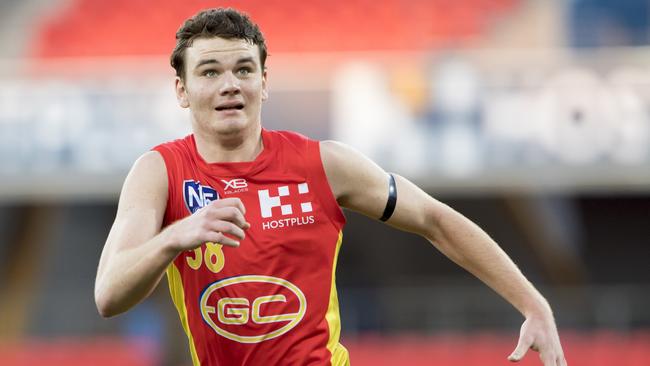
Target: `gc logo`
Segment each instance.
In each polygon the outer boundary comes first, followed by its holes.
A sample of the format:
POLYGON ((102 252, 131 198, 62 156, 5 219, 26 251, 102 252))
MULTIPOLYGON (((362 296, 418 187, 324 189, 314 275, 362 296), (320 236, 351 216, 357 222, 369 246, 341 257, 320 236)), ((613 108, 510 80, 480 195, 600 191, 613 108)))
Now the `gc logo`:
POLYGON ((218 334, 228 339, 242 343, 257 343, 283 335, 292 329, 301 321, 305 314, 307 306, 306 298, 301 290, 296 286, 288 281, 276 277, 257 275, 245 275, 225 279, 213 283, 204 290, 200 300, 200 307, 203 320, 218 334), (238 291, 232 287, 226 290, 218 291, 230 286, 236 286, 241 292, 248 285, 257 288, 264 288, 265 284, 269 284, 269 292, 272 287, 276 289, 275 294, 256 297, 251 301, 246 297, 219 297, 219 293, 232 293, 238 291), (268 312, 268 308, 277 309, 282 307, 273 307, 274 303, 285 304, 292 299, 287 300, 287 296, 277 292, 283 292, 298 302, 298 312, 275 314, 263 314, 263 304, 268 312), (260 325, 287 322, 283 326, 267 331, 260 331, 260 325), (217 308, 208 304, 208 299, 213 305, 216 299, 217 308), (217 321, 212 317, 216 314, 217 321), (279 285, 281 291, 277 291, 279 285), (239 330, 236 326, 242 327, 239 330))

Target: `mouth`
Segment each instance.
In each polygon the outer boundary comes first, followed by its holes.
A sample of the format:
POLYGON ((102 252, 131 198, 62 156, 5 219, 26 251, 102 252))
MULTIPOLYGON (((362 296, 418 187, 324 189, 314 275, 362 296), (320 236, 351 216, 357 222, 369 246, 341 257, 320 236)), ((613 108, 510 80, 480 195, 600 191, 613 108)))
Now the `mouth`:
POLYGON ((241 110, 244 108, 244 104, 240 102, 233 102, 229 103, 225 103, 216 107, 215 110, 218 111, 228 111, 241 110))

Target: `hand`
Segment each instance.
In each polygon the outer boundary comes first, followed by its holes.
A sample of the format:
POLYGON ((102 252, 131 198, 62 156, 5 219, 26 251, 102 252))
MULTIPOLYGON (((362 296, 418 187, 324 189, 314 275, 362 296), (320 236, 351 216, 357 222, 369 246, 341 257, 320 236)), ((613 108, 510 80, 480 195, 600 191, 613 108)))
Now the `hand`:
POLYGON ((244 230, 250 229, 250 224, 245 220, 244 216, 246 211, 242 201, 238 198, 226 198, 213 201, 193 214, 177 222, 169 227, 173 249, 179 252, 193 249, 207 242, 212 242, 234 247, 238 247, 240 241, 245 238, 244 230))
POLYGON ((567 366, 567 365, 560 342, 558 333, 552 315, 544 316, 533 316, 526 318, 521 328, 519 340, 515 350, 507 359, 512 362, 519 362, 524 356, 529 348, 540 353, 540 357, 544 366, 567 366))

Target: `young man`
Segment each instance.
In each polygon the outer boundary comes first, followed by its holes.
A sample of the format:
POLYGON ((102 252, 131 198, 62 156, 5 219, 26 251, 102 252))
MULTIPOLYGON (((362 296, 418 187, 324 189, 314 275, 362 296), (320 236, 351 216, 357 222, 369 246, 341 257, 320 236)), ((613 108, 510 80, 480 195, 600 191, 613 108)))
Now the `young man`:
POLYGON ((107 317, 125 312, 149 295, 166 272, 171 293, 187 336, 194 365, 349 365, 347 350, 339 343, 340 325, 335 280, 335 267, 345 220, 340 206, 386 221, 391 226, 423 236, 439 250, 493 288, 525 316, 518 345, 509 360, 519 361, 530 347, 538 351, 545 366, 566 365, 550 306, 504 253, 481 229, 457 212, 434 199, 402 177, 390 175, 355 150, 334 141, 317 142, 294 133, 264 130, 260 121, 262 102, 267 98, 266 47, 261 31, 244 15, 232 9, 214 9, 203 11, 186 21, 177 34, 177 44, 170 61, 176 70, 176 94, 181 107, 190 109, 193 135, 157 146, 136 161, 124 184, 115 221, 100 259, 94 295, 100 315, 107 317))

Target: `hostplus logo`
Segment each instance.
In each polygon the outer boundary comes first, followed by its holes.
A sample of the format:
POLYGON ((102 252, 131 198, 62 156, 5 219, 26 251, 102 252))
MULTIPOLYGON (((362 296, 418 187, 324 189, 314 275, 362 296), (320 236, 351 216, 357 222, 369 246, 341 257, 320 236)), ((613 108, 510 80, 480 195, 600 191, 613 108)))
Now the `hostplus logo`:
POLYGON ((313 211, 312 202, 308 200, 309 185, 305 182, 295 185, 278 186, 276 190, 263 189, 258 191, 262 219, 270 219, 262 222, 262 228, 265 230, 312 224, 316 221, 312 213, 313 211))

